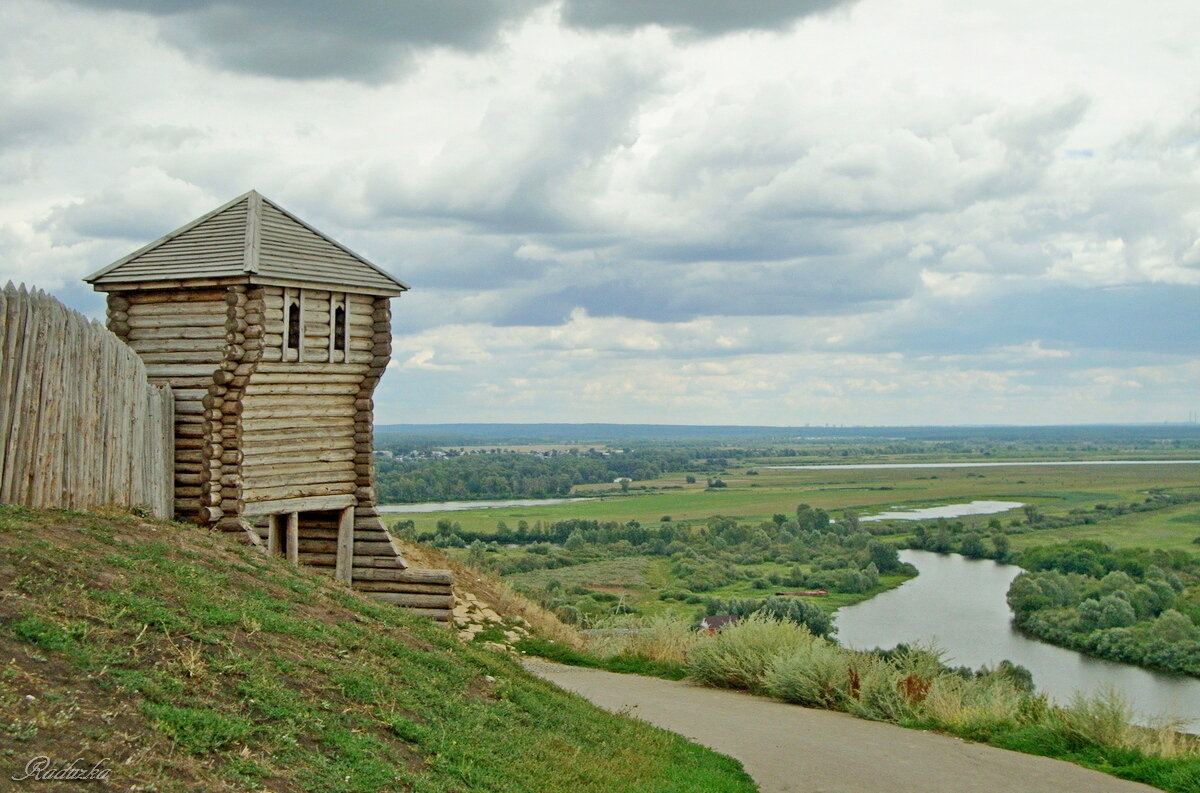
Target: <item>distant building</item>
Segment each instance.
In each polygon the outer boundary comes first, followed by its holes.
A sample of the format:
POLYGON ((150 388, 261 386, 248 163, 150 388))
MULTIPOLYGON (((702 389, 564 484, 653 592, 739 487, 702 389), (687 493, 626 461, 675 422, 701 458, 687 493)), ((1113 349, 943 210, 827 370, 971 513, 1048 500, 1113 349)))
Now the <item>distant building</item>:
POLYGON ((706 631, 712 635, 729 625, 736 624, 739 618, 735 615, 709 615, 702 618, 697 627, 699 630, 706 631))
POLYGON ((634 480, 628 477, 618 477, 613 480, 613 484, 617 484, 630 483, 634 480))

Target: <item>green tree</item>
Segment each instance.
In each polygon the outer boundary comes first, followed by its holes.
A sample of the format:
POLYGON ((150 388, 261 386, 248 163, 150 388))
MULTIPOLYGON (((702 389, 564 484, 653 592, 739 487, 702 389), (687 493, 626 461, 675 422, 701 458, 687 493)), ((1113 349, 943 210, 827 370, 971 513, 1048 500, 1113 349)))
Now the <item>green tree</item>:
POLYGON ((897 570, 901 565, 897 549, 892 545, 876 541, 872 541, 868 544, 867 548, 870 561, 880 573, 887 573, 897 570))
POLYGON ((960 552, 965 556, 972 558, 984 558, 987 554, 987 550, 980 535, 974 532, 971 532, 962 537, 960 552))

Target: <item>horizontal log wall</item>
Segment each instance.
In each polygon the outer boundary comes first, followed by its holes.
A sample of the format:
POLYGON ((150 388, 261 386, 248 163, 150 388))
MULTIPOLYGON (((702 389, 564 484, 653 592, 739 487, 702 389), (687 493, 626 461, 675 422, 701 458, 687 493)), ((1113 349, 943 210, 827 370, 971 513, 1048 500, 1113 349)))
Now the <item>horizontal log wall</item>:
POLYGON ((242 454, 239 469, 242 504, 264 505, 288 500, 358 494, 363 467, 362 443, 355 438, 363 406, 364 385, 370 378, 375 361, 374 342, 375 298, 322 290, 265 286, 257 289, 246 310, 245 349, 257 359, 236 407, 242 454), (287 310, 292 302, 302 307, 302 350, 288 349, 287 310), (336 349, 334 329, 337 308, 346 309, 345 350, 336 349))
POLYGON ((174 401, 171 389, 149 383, 145 363, 120 338, 41 292, 14 288, 11 283, 0 294, 0 501, 38 507, 84 508, 108 504, 148 507, 158 517, 169 517, 173 513, 174 401))
POLYGON ((205 400, 213 383, 213 374, 221 365, 229 345, 237 341, 237 334, 228 325, 227 288, 174 289, 110 294, 108 298, 108 327, 137 353, 145 364, 152 383, 171 386, 175 395, 175 514, 182 519, 196 520, 202 506, 203 489, 209 477, 203 450, 208 435, 205 400))

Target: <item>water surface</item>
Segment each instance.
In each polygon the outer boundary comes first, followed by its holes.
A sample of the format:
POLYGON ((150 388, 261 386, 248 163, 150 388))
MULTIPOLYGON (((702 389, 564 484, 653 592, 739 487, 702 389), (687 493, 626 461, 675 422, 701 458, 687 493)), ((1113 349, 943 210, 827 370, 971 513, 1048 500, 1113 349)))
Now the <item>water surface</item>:
POLYGON ((923 551, 901 550, 901 559, 917 566, 920 576, 865 602, 842 608, 836 613, 837 635, 843 645, 857 649, 889 648, 904 642, 933 641, 946 650, 948 663, 976 668, 1009 659, 1030 669, 1038 689, 1065 703, 1077 689, 1091 694, 1110 684, 1125 693, 1143 720, 1157 716, 1172 716, 1189 720, 1192 731, 1200 730, 1200 679, 1146 670, 1135 666, 1098 659, 1033 639, 1018 632, 1011 624, 1011 613, 1005 600, 1009 584, 1022 570, 1017 566, 923 551))
POLYGON ((905 520, 916 520, 959 517, 970 515, 981 515, 1001 513, 1024 506, 1022 502, 976 500, 968 503, 951 504, 923 508, 899 509, 860 518, 861 522, 879 521, 892 519, 905 520))
POLYGON ((1075 466, 1149 465, 1177 465, 1200 464, 1200 460, 1080 460, 1056 461, 1039 460, 1035 461, 1012 461, 998 462, 976 461, 933 463, 901 463, 853 464, 782 465, 761 466, 765 469, 786 470, 874 470, 897 469, 935 469, 1001 467, 1075 466))

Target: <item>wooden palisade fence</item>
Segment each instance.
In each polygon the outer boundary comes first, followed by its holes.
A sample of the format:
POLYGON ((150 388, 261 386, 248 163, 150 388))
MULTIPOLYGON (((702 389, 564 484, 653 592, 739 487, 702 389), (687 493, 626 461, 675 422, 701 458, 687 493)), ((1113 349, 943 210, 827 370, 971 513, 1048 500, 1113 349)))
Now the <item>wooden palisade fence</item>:
POLYGON ((110 504, 149 508, 155 516, 167 518, 173 514, 174 404, 171 389, 148 384, 145 366, 138 354, 101 325, 69 309, 40 290, 17 289, 10 283, 0 294, 0 502, 37 507, 85 508, 110 504))

